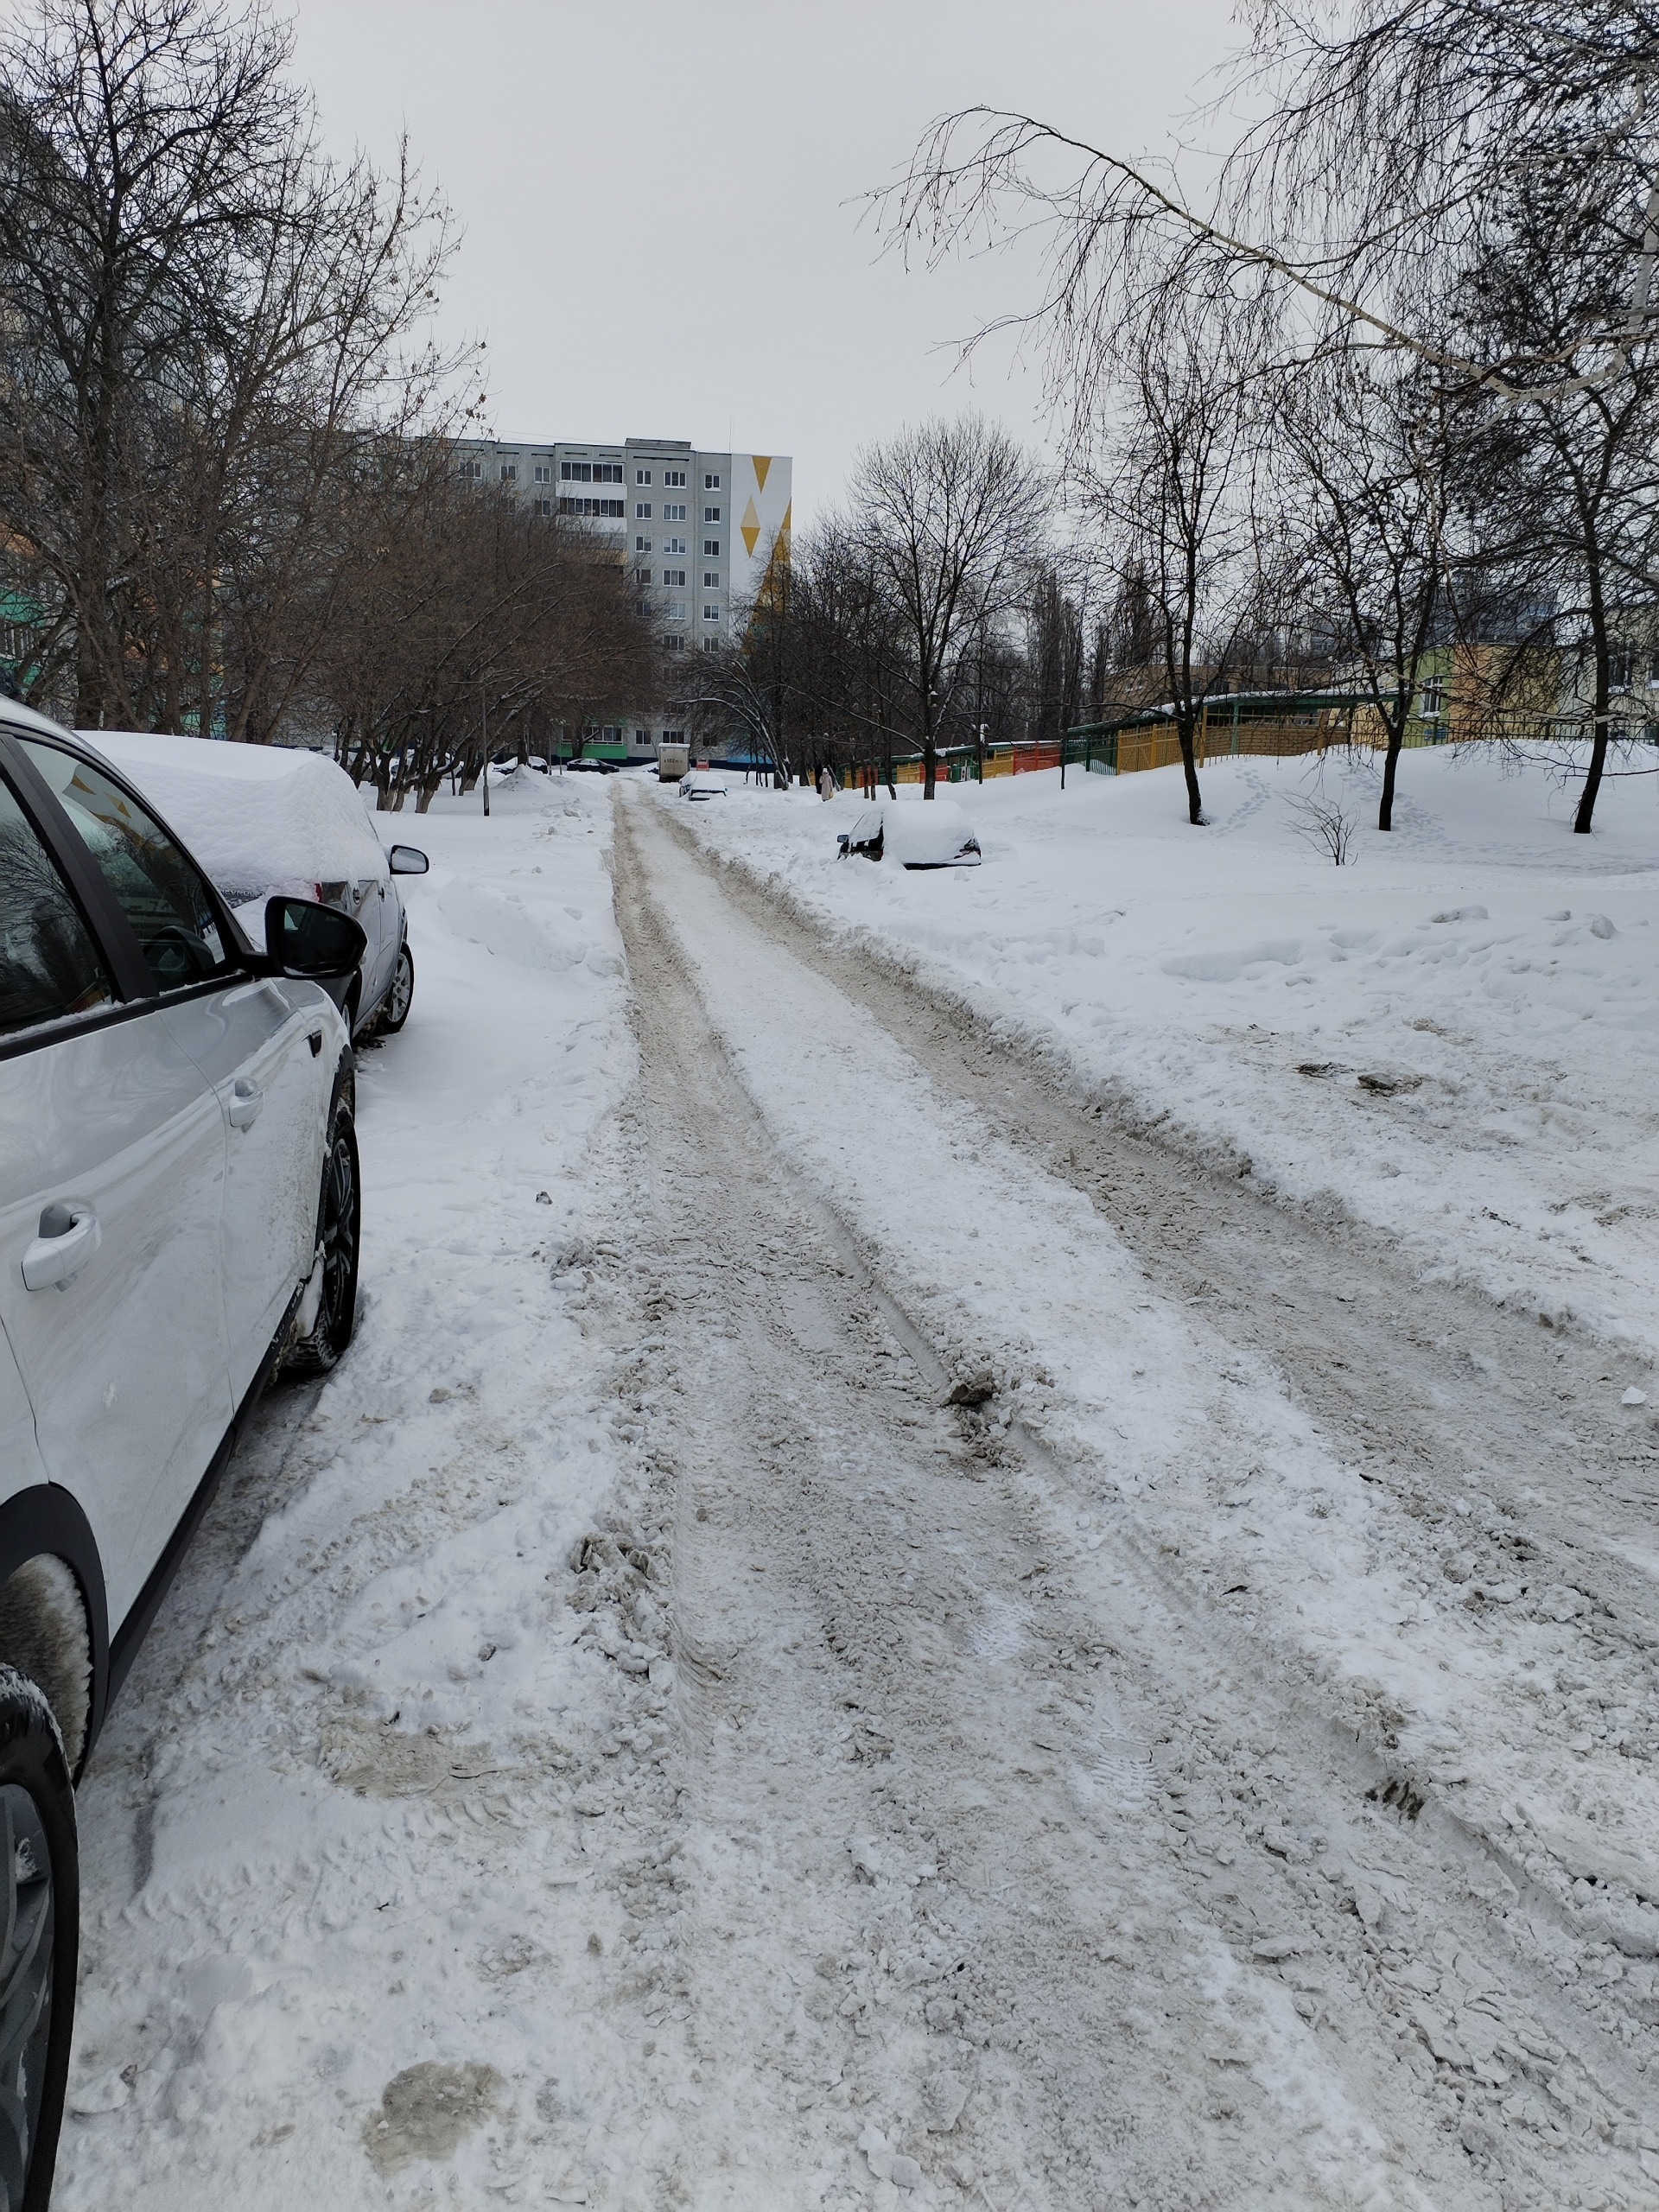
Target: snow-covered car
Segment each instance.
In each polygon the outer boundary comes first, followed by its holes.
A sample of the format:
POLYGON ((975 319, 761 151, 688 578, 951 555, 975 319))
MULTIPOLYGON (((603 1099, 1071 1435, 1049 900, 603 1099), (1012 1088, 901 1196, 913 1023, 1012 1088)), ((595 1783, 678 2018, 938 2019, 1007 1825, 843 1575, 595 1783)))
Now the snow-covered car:
POLYGON ((837 837, 841 857, 855 855, 874 861, 888 860, 911 870, 981 865, 981 847, 963 808, 954 801, 936 798, 932 801, 881 801, 861 809, 849 831, 837 837))
POLYGON ((728 794, 728 787, 725 780, 717 774, 706 771, 694 771, 683 776, 679 782, 680 797, 685 800, 707 802, 728 794))
POLYGON ((257 938, 264 900, 278 893, 309 898, 350 915, 365 931, 365 947, 358 974, 346 982, 342 1003, 354 1037, 402 1029, 411 1006, 416 971, 397 876, 425 873, 429 863, 419 849, 400 843, 384 849, 367 805, 349 776, 323 755, 291 748, 231 744, 136 733, 97 732, 85 734, 175 825, 243 923, 257 938))
POLYGON ((28 709, 0 700, 0 1800, 4 1936, 0 1944, 0 2203, 43 2209, 48 2201, 68 2064, 77 1980, 79 1879, 74 1789, 107 1713, 264 1383, 281 1363, 331 1367, 353 1331, 360 1222, 349 1033, 327 987, 354 971, 365 943, 358 923, 311 899, 273 897, 256 947, 182 842, 99 753, 28 709))

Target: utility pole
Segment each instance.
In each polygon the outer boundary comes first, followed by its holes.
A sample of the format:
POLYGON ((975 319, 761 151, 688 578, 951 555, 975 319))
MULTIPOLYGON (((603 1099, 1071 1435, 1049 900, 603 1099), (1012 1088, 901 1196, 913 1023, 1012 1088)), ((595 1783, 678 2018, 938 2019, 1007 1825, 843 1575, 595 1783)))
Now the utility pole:
POLYGON ((487 738, 487 702, 485 684, 480 680, 480 717, 483 753, 483 763, 480 779, 483 798, 483 811, 486 819, 490 814, 490 802, 488 780, 490 763, 487 738))

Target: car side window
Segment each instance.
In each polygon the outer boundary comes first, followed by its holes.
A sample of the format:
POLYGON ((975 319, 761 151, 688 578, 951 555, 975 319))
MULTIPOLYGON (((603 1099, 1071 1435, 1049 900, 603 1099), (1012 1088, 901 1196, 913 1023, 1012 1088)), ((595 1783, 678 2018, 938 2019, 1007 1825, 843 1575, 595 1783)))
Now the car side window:
POLYGON ((0 782, 0 1036, 89 1011, 113 1002, 113 988, 94 944, 51 857, 9 788, 0 782))
POLYGON ((36 739, 18 739, 23 750, 50 785, 134 930, 156 989, 162 994, 226 974, 236 963, 221 935, 217 908, 204 877, 141 805, 100 771, 60 747, 36 739))

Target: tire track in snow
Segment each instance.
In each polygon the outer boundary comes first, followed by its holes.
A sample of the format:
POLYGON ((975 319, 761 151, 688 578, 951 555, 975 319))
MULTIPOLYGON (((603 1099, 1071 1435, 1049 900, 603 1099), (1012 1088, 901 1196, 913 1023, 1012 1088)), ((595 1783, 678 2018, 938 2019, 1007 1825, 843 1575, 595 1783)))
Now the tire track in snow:
MULTIPOLYGON (((1151 1287, 1188 1306, 1225 1344, 1265 1362, 1341 1453, 1402 1509, 1394 1534, 1410 1539, 1409 1572, 1424 1602, 1454 1603, 1471 1612, 1506 1666, 1524 1784, 1484 1796, 1478 1773, 1446 1804, 1512 1872, 1523 1867, 1581 1942, 1618 1932, 1639 1961, 1659 1948, 1659 1924, 1637 1903, 1659 1904, 1659 1556, 1642 1539, 1659 1518, 1659 1422, 1616 1403, 1632 1365, 1618 1350, 1423 1274, 1376 1231, 1258 1194, 1236 1159, 1198 1159, 1121 1120, 1110 1098, 1080 1096, 1065 1065, 1005 1035, 950 994, 923 985, 876 945, 826 937, 808 915, 734 868, 715 865, 722 887, 745 912, 874 1018, 948 1096, 995 1108, 999 1130, 1022 1152, 1083 1194, 1136 1257, 1151 1287)), ((1419 1738, 1395 1747, 1431 1796, 1458 1751, 1419 1738)), ((670 817, 677 842, 709 869, 709 852, 670 817)))
MULTIPOLYGON (((1318 1729, 1269 1695, 1243 1637, 1224 1674, 1191 1595, 1124 1550, 1107 1588, 1073 1584, 1058 1465, 1027 1469, 976 1417, 942 1417, 912 1376, 895 1397, 880 1316, 799 1209, 725 1062, 703 1037, 688 969, 653 910, 632 829, 645 829, 659 892, 669 850, 641 808, 617 839, 618 909, 630 947, 648 1071, 677 1056, 682 1071, 647 1116, 677 1248, 699 1255, 665 1357, 675 1379, 657 1420, 662 1457, 689 1499, 676 1541, 678 1633, 717 1658, 685 1683, 689 1802, 702 1859, 702 1897, 681 1928, 708 2056, 767 2104, 773 2158, 803 2163, 846 2143, 827 2111, 876 2107, 876 2159, 925 2151, 929 2082, 966 2080, 969 2188, 1024 2190, 1032 2203, 1413 2201, 1417 2180, 1446 2203, 1559 2202, 1569 2168, 1612 2178, 1600 2140, 1528 2113, 1535 2082, 1566 2088, 1586 2027, 1491 1926, 1454 1853, 1444 1867, 1430 1829, 1354 1798, 1318 1729), (868 1832, 843 1837, 874 1894, 836 1973, 854 1981, 830 2014, 865 2023, 880 2065, 824 2021, 825 1992, 798 1971, 802 2073, 755 2038, 756 1984, 809 1929, 846 1931, 849 1891, 835 1845, 854 1818, 868 1832), (892 1778, 861 1795, 823 1751, 826 1735, 892 1778), (729 1852, 758 1852, 776 1879, 761 1893, 729 1852), (760 1930, 743 1974, 726 1948, 744 1921, 760 1930), (782 2082, 791 2085, 798 2124, 791 2152, 782 2082), (957 1950, 969 1999, 953 1996, 948 1974, 957 1950)), ((858 2180, 830 2160, 820 2202, 858 2180)), ((936 2158, 930 2183, 947 2202, 960 2182, 936 2158)))

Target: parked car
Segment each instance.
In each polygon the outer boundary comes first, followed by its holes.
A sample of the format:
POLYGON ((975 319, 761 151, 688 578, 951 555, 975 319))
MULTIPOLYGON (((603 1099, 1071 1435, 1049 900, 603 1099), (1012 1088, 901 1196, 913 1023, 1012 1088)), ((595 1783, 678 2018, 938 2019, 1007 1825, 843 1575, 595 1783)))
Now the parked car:
POLYGON ((680 779, 680 795, 683 799, 705 802, 728 794, 728 786, 722 778, 709 771, 694 771, 680 779))
POLYGON ((373 818, 351 778, 321 754, 276 747, 230 745, 183 737, 99 731, 87 736, 177 827, 225 898, 257 938, 266 899, 279 893, 309 898, 349 914, 365 930, 365 949, 358 973, 346 982, 342 1004, 355 1038, 402 1029, 412 1003, 416 971, 397 876, 427 872, 428 856, 410 845, 382 848, 373 818))
POLYGON ((0 702, 0 1769, 5 1937, 0 1947, 0 2196, 10 2208, 47 2204, 69 2060, 76 1986, 79 1879, 73 1786, 263 1386, 282 1363, 327 1369, 350 1341, 355 1313, 359 1212, 351 1039, 327 987, 356 971, 365 940, 355 920, 314 900, 279 894, 267 902, 262 945, 251 944, 204 868, 131 784, 88 746, 13 702, 0 702))
POLYGON ((610 760, 582 757, 570 760, 563 764, 566 772, 602 774, 613 774, 619 772, 619 765, 610 760))
POLYGON ((979 842, 962 807, 953 800, 936 799, 931 802, 882 801, 862 808, 849 830, 838 837, 839 855, 856 855, 877 861, 886 859, 911 870, 981 865, 982 856, 979 842))

